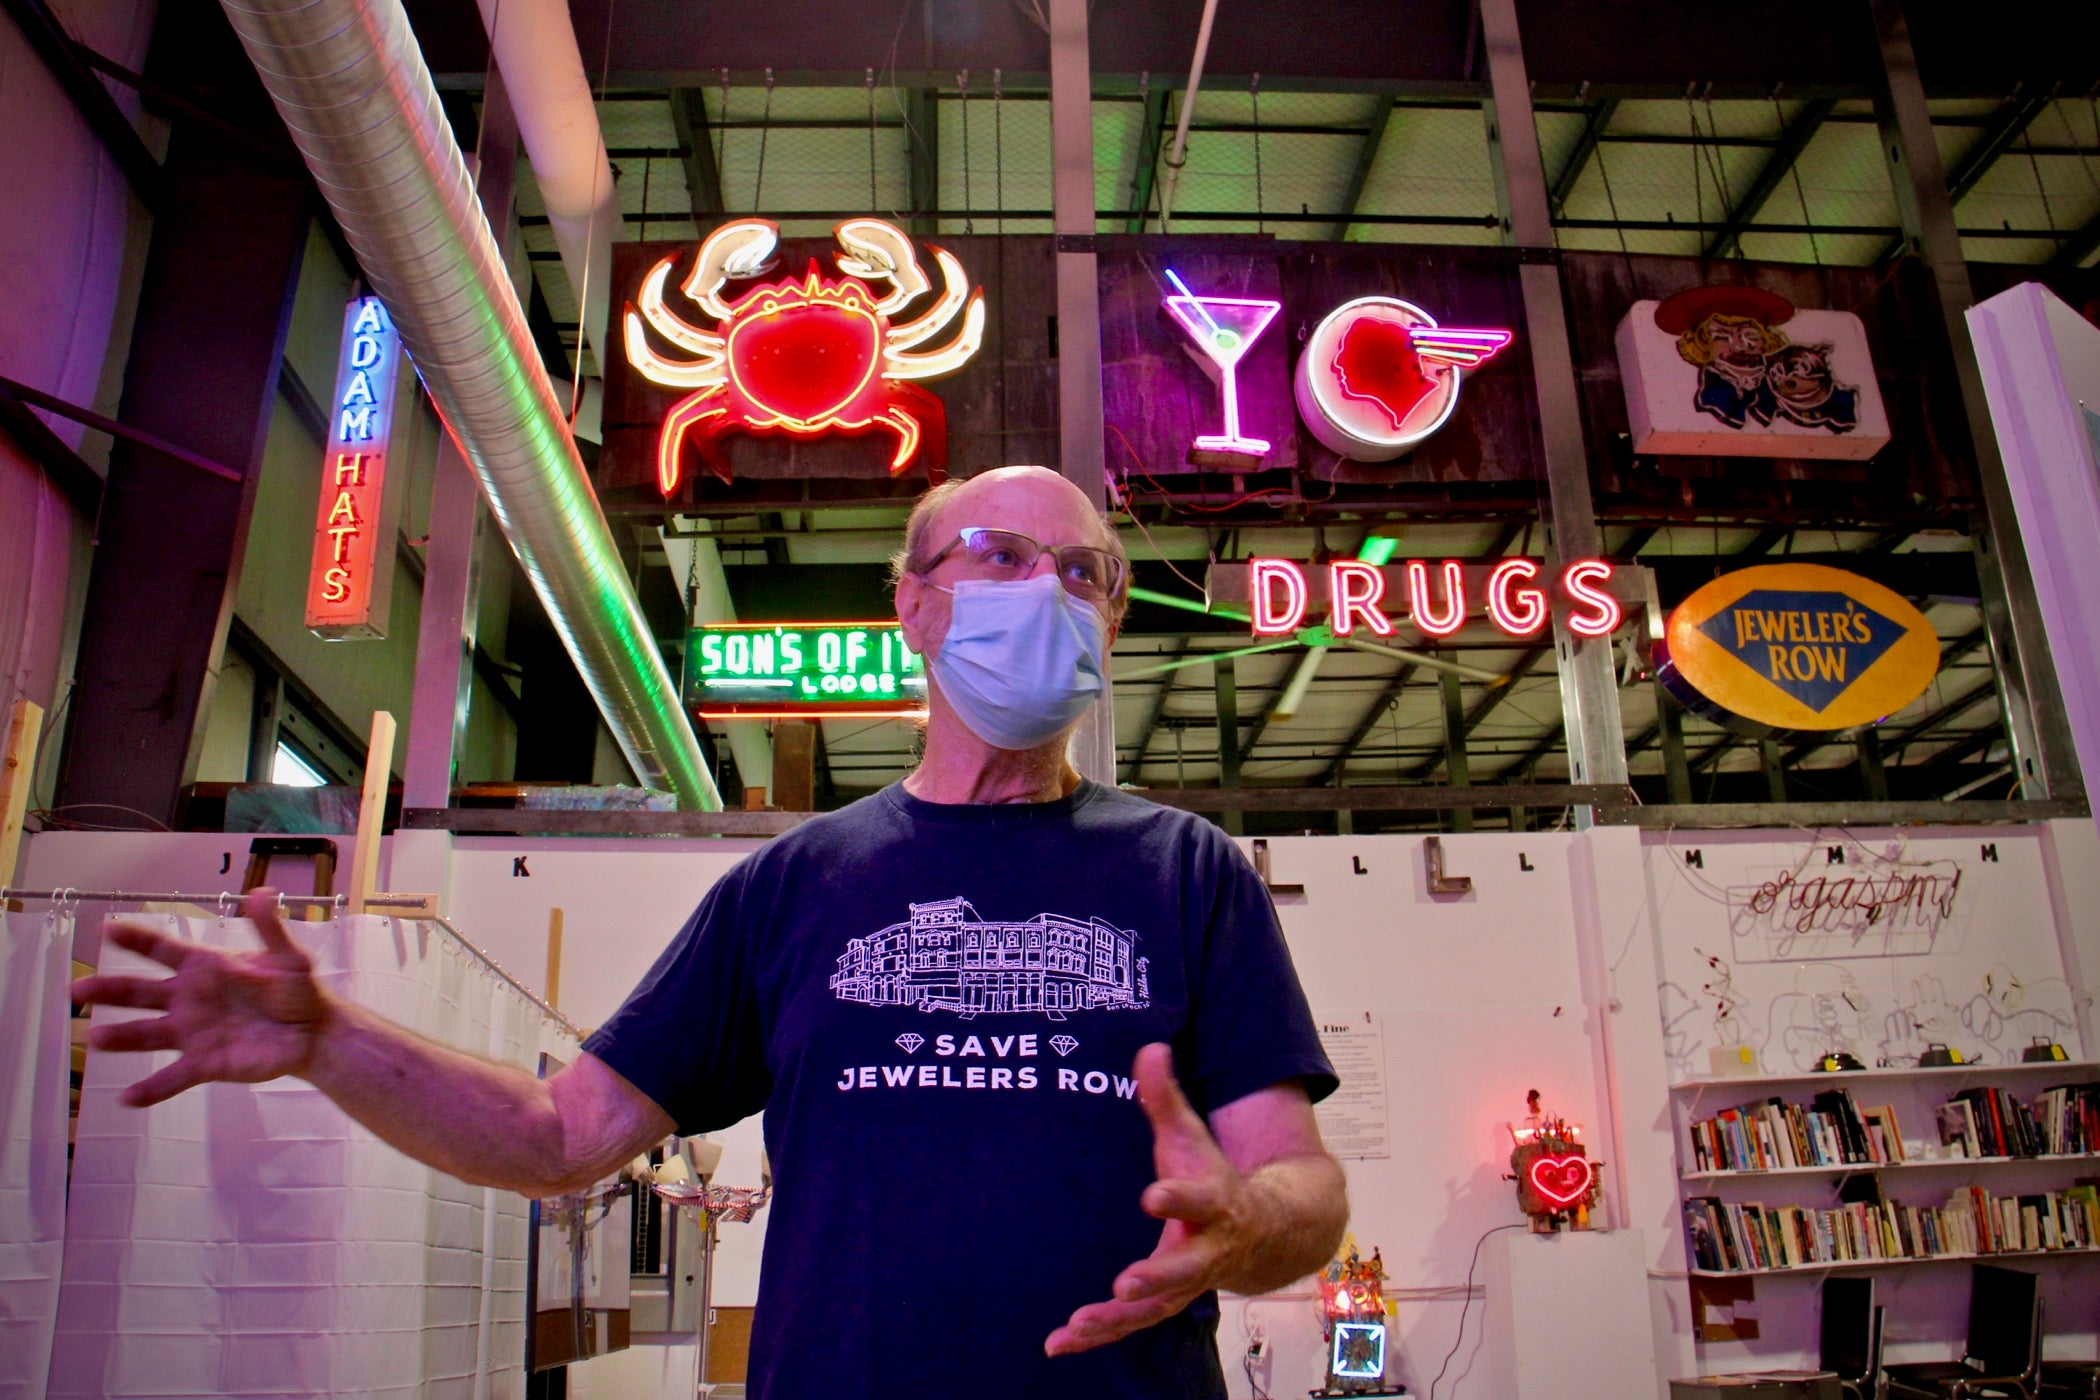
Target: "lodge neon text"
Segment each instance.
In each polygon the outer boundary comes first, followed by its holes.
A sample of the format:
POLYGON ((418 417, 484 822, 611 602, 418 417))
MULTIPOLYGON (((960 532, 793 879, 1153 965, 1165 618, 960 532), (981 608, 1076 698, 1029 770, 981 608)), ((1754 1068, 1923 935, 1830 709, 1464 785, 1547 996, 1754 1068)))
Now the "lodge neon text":
MULTIPOLYGON (((1406 560, 1383 568, 1358 560, 1336 559, 1325 565, 1329 610, 1328 627, 1336 638, 1351 638, 1362 632, 1381 638, 1393 635, 1396 615, 1385 607, 1389 573, 1396 568, 1405 582, 1405 618, 1429 638, 1449 637, 1464 625, 1472 609, 1464 560, 1406 560)), ((1313 608, 1312 566, 1285 559, 1257 558, 1250 560, 1248 580, 1251 630, 1264 637, 1296 634, 1313 608)), ((1487 573, 1481 601, 1493 626, 1511 637, 1530 637, 1545 627, 1553 607, 1537 560, 1519 557, 1500 560, 1487 573)), ((1582 637, 1605 637, 1617 630, 1624 618, 1623 604, 1608 590, 1616 570, 1609 561, 1578 560, 1561 568, 1556 589, 1569 630, 1582 637)))

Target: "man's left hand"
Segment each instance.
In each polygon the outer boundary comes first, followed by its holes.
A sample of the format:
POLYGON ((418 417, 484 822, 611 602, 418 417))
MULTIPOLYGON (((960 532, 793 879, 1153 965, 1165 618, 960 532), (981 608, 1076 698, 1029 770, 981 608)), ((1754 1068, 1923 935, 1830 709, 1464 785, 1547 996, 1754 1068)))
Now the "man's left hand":
POLYGON ((1249 1186, 1184 1095, 1173 1073, 1171 1048, 1159 1042, 1140 1049, 1135 1066, 1139 1098, 1153 1128, 1156 1180, 1140 1197, 1145 1212, 1166 1222, 1153 1254, 1123 1270, 1112 1286, 1113 1300, 1083 1306, 1045 1340, 1046 1355, 1074 1354, 1104 1345, 1170 1318, 1230 1274, 1257 1234, 1250 1216, 1249 1186))

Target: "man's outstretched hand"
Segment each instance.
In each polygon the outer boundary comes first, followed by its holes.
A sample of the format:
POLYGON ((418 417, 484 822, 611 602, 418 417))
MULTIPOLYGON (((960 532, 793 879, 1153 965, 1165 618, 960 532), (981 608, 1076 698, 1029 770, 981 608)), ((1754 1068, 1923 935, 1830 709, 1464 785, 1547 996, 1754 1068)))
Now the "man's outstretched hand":
POLYGON ((161 1011, 164 1015, 96 1026, 89 1035, 92 1049, 121 1052, 178 1050, 182 1058, 128 1087, 121 1100, 134 1108, 154 1105, 198 1084, 214 1081, 259 1082, 304 1071, 311 1062, 330 1007, 313 975, 311 958, 291 941, 279 916, 276 891, 265 888, 250 893, 242 902, 242 916, 255 922, 264 944, 257 952, 231 952, 187 941, 139 923, 115 919, 106 926, 105 936, 127 949, 167 966, 174 974, 166 979, 98 974, 74 982, 71 995, 76 1002, 161 1011))
POLYGON ((1231 1274, 1254 1243, 1257 1231, 1250 1217, 1250 1188, 1184 1095, 1174 1075, 1170 1047, 1156 1042, 1139 1050, 1135 1067, 1139 1098, 1153 1129, 1156 1180, 1141 1196, 1142 1209, 1166 1223, 1153 1254, 1123 1270, 1112 1286, 1113 1300, 1085 1305, 1045 1340, 1046 1355, 1065 1355, 1101 1346, 1170 1318, 1231 1274))

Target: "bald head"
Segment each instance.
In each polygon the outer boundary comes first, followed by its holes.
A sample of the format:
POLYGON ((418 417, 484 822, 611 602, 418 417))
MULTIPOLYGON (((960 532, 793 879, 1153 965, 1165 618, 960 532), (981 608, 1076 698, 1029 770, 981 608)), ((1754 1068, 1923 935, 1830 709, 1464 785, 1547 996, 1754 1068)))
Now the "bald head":
POLYGON ((920 496, 907 522, 903 547, 892 562, 896 578, 924 569, 925 563, 967 526, 1006 529, 1028 535, 1043 545, 1092 544, 1125 561, 1126 586, 1111 603, 1110 620, 1119 619, 1127 607, 1127 556, 1119 537, 1078 487, 1058 473, 1038 465, 1016 465, 987 470, 965 480, 950 480, 920 496))

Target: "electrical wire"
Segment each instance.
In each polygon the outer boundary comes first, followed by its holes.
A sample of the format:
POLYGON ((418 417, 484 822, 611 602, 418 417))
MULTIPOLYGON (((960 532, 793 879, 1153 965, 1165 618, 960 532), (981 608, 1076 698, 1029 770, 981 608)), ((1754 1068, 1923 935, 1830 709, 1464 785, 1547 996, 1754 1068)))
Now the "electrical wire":
MULTIPOLYGON (((1461 1308, 1456 1336, 1428 1390, 1428 1400, 1435 1400, 1436 1388, 1443 1378, 1462 1344, 1465 1324, 1470 1308, 1473 1284, 1481 1250, 1487 1238, 1503 1231, 1529 1228, 1528 1224, 1519 1223, 1492 1227, 1481 1235, 1475 1245, 1465 1284, 1466 1295, 1461 1308)), ((1454 1378, 1453 1393, 1447 1400, 1455 1400, 1459 1380, 1454 1378)))

